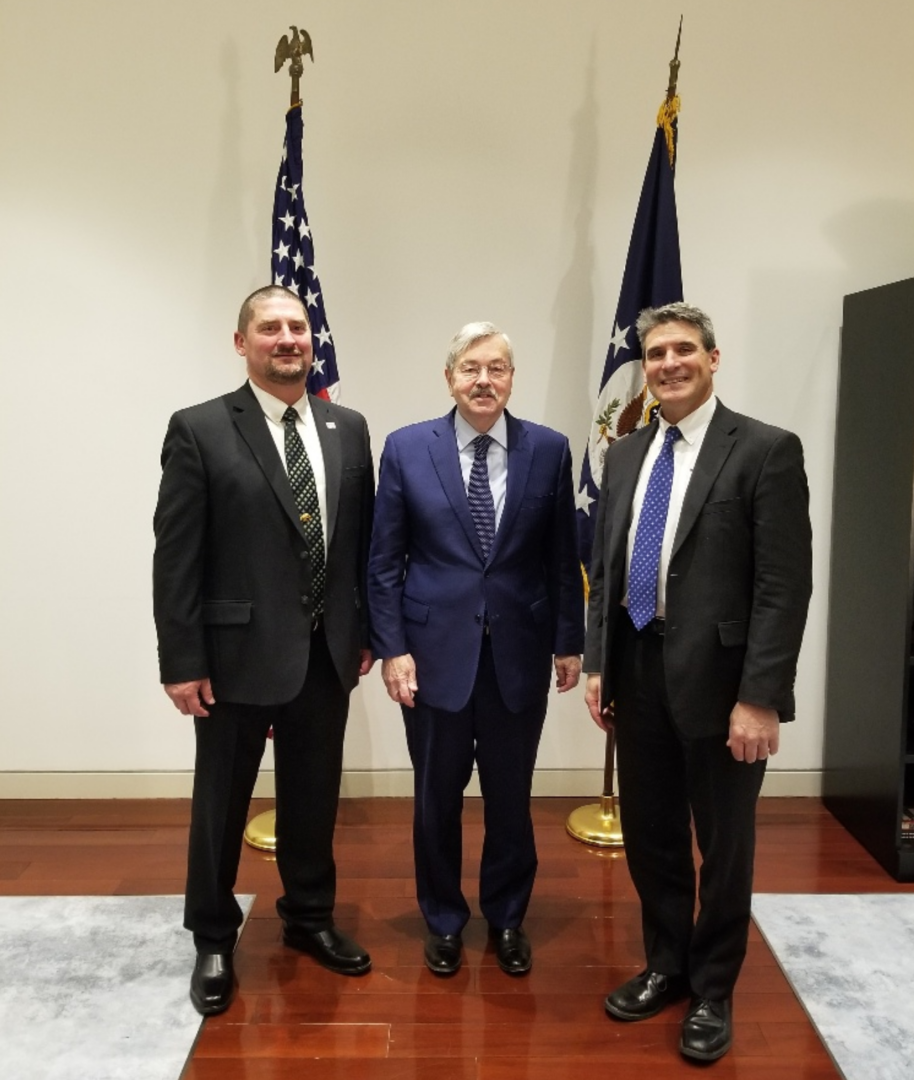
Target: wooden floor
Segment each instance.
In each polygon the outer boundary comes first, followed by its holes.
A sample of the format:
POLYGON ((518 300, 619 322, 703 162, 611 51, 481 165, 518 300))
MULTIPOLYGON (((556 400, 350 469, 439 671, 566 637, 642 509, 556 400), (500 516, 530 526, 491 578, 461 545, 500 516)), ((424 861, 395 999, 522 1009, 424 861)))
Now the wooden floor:
MULTIPOLYGON (((604 994, 642 966, 638 909, 623 856, 589 848, 566 837, 563 821, 580 800, 540 799, 533 801, 541 868, 526 925, 534 946, 534 968, 527 978, 511 979, 497 969, 481 919, 474 917, 465 933, 465 963, 458 975, 446 981, 430 974, 422 962, 423 923, 417 913, 413 890, 409 799, 344 800, 337 833, 338 888, 337 923, 371 951, 374 970, 365 978, 338 977, 282 946, 274 905, 279 883, 271 857, 245 849, 237 890, 258 896, 235 956, 240 992, 228 1012, 206 1022, 183 1080, 276 1080, 280 1078, 402 1080, 655 1080, 691 1076, 703 1068, 683 1061, 677 1051, 679 1007, 646 1022, 623 1025, 604 1016, 604 994)), ((0 801, 0 895, 182 893, 188 814, 187 801, 0 801)), ((765 892, 838 893, 914 891, 895 883, 814 799, 763 799, 760 804, 756 889, 765 892)), ((735 1049, 713 1067, 716 1080, 827 1080, 839 1076, 755 926, 734 1004, 735 1049)), ((475 904, 472 873, 478 864, 482 833, 479 800, 468 800, 465 817, 467 894, 475 904)))

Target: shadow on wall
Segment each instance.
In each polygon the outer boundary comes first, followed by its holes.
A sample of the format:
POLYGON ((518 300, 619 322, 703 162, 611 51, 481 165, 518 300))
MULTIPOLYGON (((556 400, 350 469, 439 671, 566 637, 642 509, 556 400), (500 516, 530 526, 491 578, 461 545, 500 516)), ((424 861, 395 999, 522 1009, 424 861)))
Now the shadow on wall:
MULTIPOLYGON (((204 264, 207 269, 205 286, 209 294, 205 299, 210 310, 222 310, 226 303, 226 271, 234 281, 239 269, 245 284, 237 297, 231 294, 230 305, 239 305, 245 294, 270 281, 270 217, 262 216, 266 229, 260 250, 252 250, 250 236, 245 235, 245 214, 244 195, 245 175, 241 149, 241 108, 239 94, 241 78, 241 64, 237 44, 228 38, 222 45, 219 56, 219 75, 222 86, 222 113, 218 120, 217 185, 211 192, 204 252, 204 264)), ((277 167, 280 159, 282 128, 277 126, 276 163, 277 167)), ((227 326, 226 333, 230 336, 232 326, 227 326)))
POLYGON ((744 354, 731 353, 732 344, 722 340, 721 384, 734 407, 751 413, 759 418, 803 433, 817 433, 830 453, 833 437, 842 307, 845 294, 857 292, 914 276, 914 201, 883 199, 854 204, 823 222, 823 236, 840 256, 839 264, 761 268, 752 273, 748 288, 747 335, 744 354), (738 394, 730 395, 729 387, 738 387, 738 394))
POLYGON ((581 442, 589 428, 593 408, 589 390, 591 353, 593 348, 594 296, 593 291, 594 257, 592 230, 599 140, 597 129, 597 106, 594 93, 595 49, 592 42, 582 102, 572 121, 573 133, 568 182, 563 221, 568 232, 573 235, 573 245, 568 265, 560 281, 551 313, 555 334, 547 397, 546 422, 557 428, 570 438, 575 459, 576 481, 580 464, 579 453, 585 452, 581 442))
POLYGON ((914 200, 878 199, 854 204, 841 213, 826 220, 824 227, 825 236, 838 251, 850 269, 850 278, 844 292, 854 292, 914 276, 914 200))

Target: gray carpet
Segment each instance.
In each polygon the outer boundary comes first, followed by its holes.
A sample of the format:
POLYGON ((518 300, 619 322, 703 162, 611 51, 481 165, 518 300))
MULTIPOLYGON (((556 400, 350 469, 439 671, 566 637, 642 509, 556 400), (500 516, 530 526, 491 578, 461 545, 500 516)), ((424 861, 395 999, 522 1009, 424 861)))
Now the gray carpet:
POLYGON ((752 898, 753 917, 845 1080, 912 1080, 914 1076, 914 894, 828 895, 758 894, 752 898))
MULTIPOLYGON (((178 1080, 202 1023, 187 997, 194 956, 192 936, 182 928, 183 898, 179 896, 107 897, 0 897, 0 1072, 6 1080, 178 1080)), ((254 897, 238 897, 246 914, 254 897)))

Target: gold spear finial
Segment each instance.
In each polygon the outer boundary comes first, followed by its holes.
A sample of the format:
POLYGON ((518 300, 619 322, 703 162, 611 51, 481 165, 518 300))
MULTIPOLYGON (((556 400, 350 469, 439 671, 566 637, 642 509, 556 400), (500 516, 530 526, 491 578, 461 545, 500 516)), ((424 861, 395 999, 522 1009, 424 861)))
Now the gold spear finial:
POLYGON ((678 58, 683 20, 681 15, 674 57, 670 64, 670 76, 666 95, 658 113, 657 122, 658 127, 663 127, 671 169, 675 164, 675 154, 676 150, 673 125, 679 114, 680 100, 677 94, 677 86, 680 63, 678 58))
POLYGON ((291 42, 288 35, 283 35, 276 47, 274 63, 274 73, 278 73, 287 60, 291 60, 290 75, 292 82, 290 96, 290 105, 295 106, 301 103, 299 80, 303 72, 303 55, 310 55, 313 63, 314 59, 311 37, 305 29, 300 30, 295 26, 289 26, 292 33, 291 42))
POLYGON ((670 64, 670 75, 666 98, 668 102, 673 100, 676 95, 678 76, 680 65, 678 58, 680 43, 683 17, 681 15, 674 57, 670 64))

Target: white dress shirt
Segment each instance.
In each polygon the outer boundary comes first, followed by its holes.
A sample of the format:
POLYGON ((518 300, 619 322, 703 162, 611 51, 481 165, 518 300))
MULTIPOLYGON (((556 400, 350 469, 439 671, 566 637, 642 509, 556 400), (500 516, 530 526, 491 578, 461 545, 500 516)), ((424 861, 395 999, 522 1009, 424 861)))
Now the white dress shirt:
MULTIPOLYGON (((327 548, 326 474, 320 441, 316 428, 315 420, 306 393, 292 406, 298 413, 296 428, 302 440, 311 465, 317 490, 325 553, 327 548)), ((285 428, 283 417, 288 407, 286 403, 262 389, 249 380, 249 384, 263 411, 269 431, 274 441, 284 468, 288 474, 285 451, 285 428)))
MULTIPOLYGON (((507 423, 503 412, 487 434, 492 438, 487 451, 487 462, 489 481, 495 508, 495 525, 497 531, 503 512, 506 492, 508 465, 507 438, 507 423)), ((455 415, 455 431, 464 487, 468 488, 475 452, 473 441, 480 433, 457 411, 455 415)))
MULTIPOLYGON (((718 399, 713 395, 676 425, 682 436, 673 444, 674 470, 668 514, 665 526, 659 562, 656 616, 665 617, 666 582, 670 557, 686 492, 700 450, 718 399)), ((624 605, 628 605, 628 577, 634 543, 641 511, 651 471, 660 453, 666 432, 672 425, 659 416, 659 429, 649 447, 641 468, 633 500, 633 516, 628 538, 624 605)))

